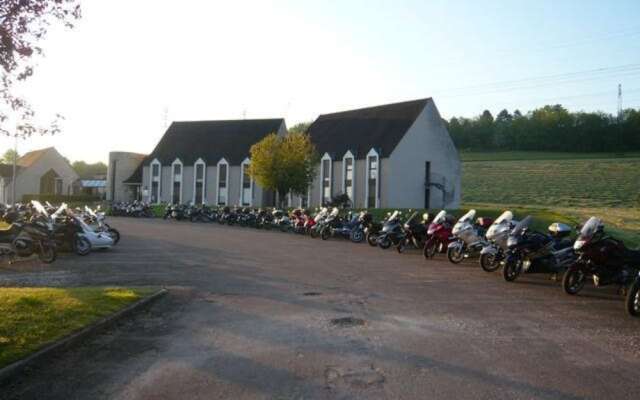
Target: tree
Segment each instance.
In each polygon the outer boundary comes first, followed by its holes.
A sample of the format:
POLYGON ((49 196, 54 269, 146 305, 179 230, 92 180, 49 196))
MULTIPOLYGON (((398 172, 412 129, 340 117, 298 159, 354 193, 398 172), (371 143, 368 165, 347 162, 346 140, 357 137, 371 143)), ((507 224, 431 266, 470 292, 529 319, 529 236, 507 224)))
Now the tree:
POLYGON ((15 158, 16 162, 19 157, 20 157, 18 153, 13 149, 10 149, 5 152, 0 161, 7 164, 13 164, 15 158))
POLYGON ((27 137, 37 132, 43 134, 60 132, 59 123, 62 117, 58 114, 49 126, 41 126, 35 120, 35 112, 27 101, 16 94, 16 84, 29 78, 34 72, 34 56, 44 54, 38 44, 46 37, 48 29, 53 23, 58 22, 68 27, 73 27, 73 22, 81 17, 80 6, 77 0, 1 0, 0 6, 0 133, 6 135, 16 135, 22 137, 27 137))
POLYGON ((281 137, 273 132, 251 147, 250 152, 250 159, 249 174, 261 187, 278 193, 281 205, 289 192, 302 195, 306 194, 315 176, 316 168, 319 158, 308 134, 302 133, 291 133, 281 137))
POLYGON ((311 122, 301 122, 299 123, 294 125, 288 129, 289 134, 294 133, 307 133, 307 131, 311 124, 311 122))
POLYGON ((74 161, 72 167, 81 178, 88 179, 96 175, 102 175, 107 173, 107 165, 102 162, 98 162, 91 164, 89 164, 83 161, 74 161))

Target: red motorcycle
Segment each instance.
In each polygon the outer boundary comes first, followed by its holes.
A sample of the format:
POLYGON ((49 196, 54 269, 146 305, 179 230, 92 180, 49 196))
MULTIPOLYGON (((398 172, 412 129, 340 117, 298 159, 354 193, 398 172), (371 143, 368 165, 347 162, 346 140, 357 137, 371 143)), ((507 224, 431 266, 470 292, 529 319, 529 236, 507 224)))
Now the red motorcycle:
POLYGON ((303 210, 299 209, 294 209, 291 213, 290 218, 294 233, 305 233, 305 229, 306 217, 308 217, 303 210))
POLYGON ((605 234, 602 220, 592 216, 583 226, 577 239, 574 244, 574 250, 579 256, 578 260, 568 268, 563 277, 563 289, 567 294, 576 295, 585 285, 587 278, 591 278, 596 287, 608 285, 619 285, 626 293, 625 303, 627 312, 632 316, 640 316, 640 251, 628 249, 624 243, 605 234))
POLYGON ((427 237, 423 251, 423 254, 426 259, 431 259, 438 252, 442 253, 446 252, 449 244, 452 239, 452 230, 454 223, 453 217, 443 210, 438 213, 429 226, 427 232, 427 237))

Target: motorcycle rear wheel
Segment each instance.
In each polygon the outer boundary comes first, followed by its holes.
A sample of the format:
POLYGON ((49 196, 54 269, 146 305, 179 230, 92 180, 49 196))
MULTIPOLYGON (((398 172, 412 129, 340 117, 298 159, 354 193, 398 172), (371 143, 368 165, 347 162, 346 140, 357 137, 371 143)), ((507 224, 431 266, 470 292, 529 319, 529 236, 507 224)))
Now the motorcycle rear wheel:
POLYGON ((118 243, 120 239, 120 234, 118 230, 114 228, 109 228, 107 232, 108 235, 113 239, 114 243, 114 245, 118 243))
POLYGON ((364 239, 364 235, 362 231, 358 229, 351 231, 350 236, 350 240, 355 243, 359 243, 363 241, 364 239))
POLYGON ((311 228, 309 234, 311 238, 317 238, 319 235, 318 229, 314 228, 311 228))
POLYGON ((640 317, 640 280, 636 279, 636 280, 628 289, 625 303, 627 312, 630 316, 635 317, 640 317))
POLYGON ((586 274, 579 268, 568 268, 563 277, 562 283, 563 289, 565 293, 570 295, 574 295, 580 292, 584 286, 586 281, 586 274))
POLYGON ((497 270, 499 268, 500 264, 497 260, 497 258, 495 254, 482 254, 479 259, 480 265, 483 270, 487 272, 493 272, 497 270))
POLYGON ((321 239, 323 240, 327 240, 330 236, 331 234, 330 229, 326 228, 321 231, 321 239))
POLYGON ((373 247, 377 247, 377 237, 376 235, 371 233, 367 233, 366 236, 366 240, 369 245, 373 247))
POLYGON ((462 262, 464 259, 464 254, 462 250, 458 248, 448 248, 447 251, 447 257, 450 262, 454 264, 458 264, 462 262))
POLYGON ((403 253, 406 248, 406 240, 402 240, 397 244, 396 249, 399 254, 403 253))
POLYGON ((40 251, 38 252, 38 256, 40 260, 44 263, 49 264, 55 261, 57 257, 57 252, 55 248, 55 247, 48 245, 41 244, 40 251))

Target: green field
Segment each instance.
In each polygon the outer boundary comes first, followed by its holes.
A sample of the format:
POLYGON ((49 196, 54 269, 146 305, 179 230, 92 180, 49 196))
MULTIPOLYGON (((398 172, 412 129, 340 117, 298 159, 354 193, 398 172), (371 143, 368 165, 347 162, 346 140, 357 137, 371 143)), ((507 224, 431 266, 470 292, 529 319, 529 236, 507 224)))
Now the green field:
POLYGON ((581 154, 569 153, 505 152, 501 153, 463 153, 462 203, 464 208, 528 209, 548 211, 574 221, 581 222, 593 215, 603 219, 611 232, 633 245, 640 246, 640 154, 581 154))

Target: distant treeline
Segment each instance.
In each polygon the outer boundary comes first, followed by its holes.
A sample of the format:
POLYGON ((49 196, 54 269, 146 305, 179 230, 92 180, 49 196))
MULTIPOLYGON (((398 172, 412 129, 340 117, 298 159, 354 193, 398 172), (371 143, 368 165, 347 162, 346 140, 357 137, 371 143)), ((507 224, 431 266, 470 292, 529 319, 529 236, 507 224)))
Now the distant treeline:
POLYGON ((503 109, 495 118, 489 111, 485 111, 479 116, 474 118, 454 117, 445 122, 458 149, 483 151, 498 150, 549 151, 590 152, 640 151, 640 110, 626 109, 620 117, 600 112, 570 112, 560 105, 548 105, 524 114, 517 110, 512 113, 503 109))

